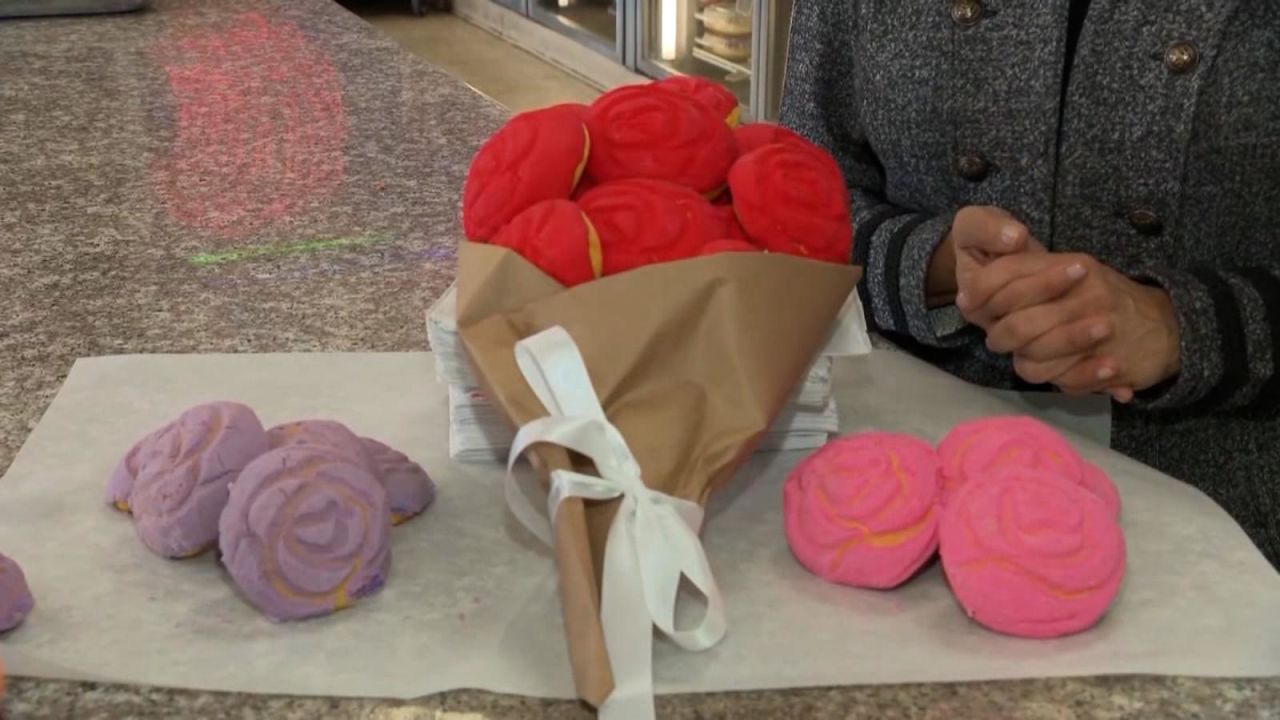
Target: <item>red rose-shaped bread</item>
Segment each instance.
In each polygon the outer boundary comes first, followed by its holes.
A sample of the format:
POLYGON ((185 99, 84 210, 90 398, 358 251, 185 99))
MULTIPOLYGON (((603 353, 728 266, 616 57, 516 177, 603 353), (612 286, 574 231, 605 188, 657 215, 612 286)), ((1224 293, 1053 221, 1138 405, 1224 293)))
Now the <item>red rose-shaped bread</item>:
POLYGON ((660 181, 637 179, 602 184, 583 196, 579 203, 599 237, 603 275, 611 275, 646 265, 697 256, 707 243, 720 237, 720 222, 709 202, 688 188, 660 181))
POLYGON ((893 588, 911 577, 933 554, 938 545, 938 460, 932 448, 914 437, 888 433, 868 433, 834 440, 802 462, 789 476, 784 487, 784 527, 789 546, 800 563, 819 576, 836 583, 879 589, 893 588))
POLYGON ((1117 516, 1120 512, 1120 501, 1117 491, 1104 472, 1083 460, 1066 439, 1049 426, 1033 418, 1022 416, 1003 416, 972 420, 956 425, 940 444, 939 451, 942 462, 943 490, 942 500, 944 504, 964 484, 989 478, 1009 469, 1024 468, 1040 471, 1034 478, 1056 478, 1085 487, 1099 497, 1117 516))
POLYGON ((744 241, 749 241, 749 238, 739 222, 731 205, 713 205, 713 211, 720 224, 719 234, 721 239, 732 239, 744 241))
POLYGON ((566 111, 573 113, 580 119, 585 120, 586 113, 589 108, 588 104, 578 103, 561 103, 544 108, 545 110, 566 111))
POLYGON ((669 77, 654 83, 659 87, 688 96, 707 106, 719 114, 729 127, 737 127, 740 116, 740 107, 737 97, 722 85, 698 76, 677 75, 669 77))
POLYGON ((577 205, 567 200, 548 200, 534 205, 518 215, 494 237, 492 243, 513 250, 561 284, 570 287, 600 277, 602 272, 601 242, 587 217, 577 205))
POLYGON ((582 174, 590 148, 581 105, 558 105, 553 107, 517 114, 482 146, 472 161, 463 190, 463 227, 466 237, 474 241, 487 241, 520 212, 543 200, 569 198, 582 174))
POLYGON ((129 501, 135 522, 136 533, 146 547, 163 557, 174 558, 191 557, 213 546, 217 542, 219 516, 227 502, 230 487, 244 467, 268 449, 265 431, 254 412, 245 405, 229 402, 214 402, 193 407, 155 434, 137 460, 137 474, 129 501))
POLYGON ((586 193, 598 186, 599 183, 588 175, 584 175, 578 183, 571 198, 575 202, 579 201, 586 193))
POLYGON ((727 252, 758 252, 761 250, 750 243, 743 240, 735 239, 721 239, 712 241, 704 246, 699 254, 704 256, 717 254, 727 252))
POLYGON ((968 614, 983 626, 1006 634, 1035 638, 1057 637, 1085 630, 1097 623, 1115 597, 1124 574, 1126 551, 1123 535, 1110 508, 1088 490, 1071 483, 1033 479, 1036 470, 1015 469, 998 478, 963 485, 943 512, 940 530, 942 565, 954 595, 968 614))
POLYGON ((736 151, 731 131, 720 114, 701 102, 682 94, 651 85, 634 85, 619 88, 604 94, 591 105, 585 117, 592 144, 587 173, 600 182, 639 178, 663 180, 685 186, 703 194, 714 192, 723 186, 736 151))
POLYGON ((803 149, 821 151, 818 147, 796 133, 784 127, 768 123, 750 123, 737 127, 734 131, 734 138, 739 156, 745 155, 766 145, 781 144, 786 144, 803 149))
POLYGON ((772 144, 748 153, 735 163, 728 177, 735 211, 743 227, 752 240, 766 250, 839 263, 851 262, 852 236, 849 199, 842 175, 833 160, 823 153, 783 144, 772 144))
POLYGON ((219 543, 225 567, 246 598, 269 618, 280 621, 305 619, 340 610, 382 588, 388 575, 391 561, 389 539, 391 525, 386 492, 366 467, 331 449, 310 445, 294 445, 268 452, 246 467, 232 488, 231 496, 221 517, 219 543))

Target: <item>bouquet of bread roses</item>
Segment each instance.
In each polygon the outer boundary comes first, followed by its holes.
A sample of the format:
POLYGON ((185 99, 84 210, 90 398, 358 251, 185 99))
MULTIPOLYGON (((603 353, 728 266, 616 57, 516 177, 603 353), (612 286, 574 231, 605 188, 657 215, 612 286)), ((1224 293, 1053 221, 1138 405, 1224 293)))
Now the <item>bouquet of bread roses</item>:
POLYGON ((699 538, 706 499, 729 480, 767 429, 823 347, 860 274, 852 265, 852 233, 848 192, 837 165, 826 152, 781 126, 739 123, 737 99, 718 85, 687 77, 613 89, 588 106, 567 103, 516 115, 478 150, 468 173, 462 203, 464 232, 458 271, 458 333, 483 388, 518 430, 510 462, 527 455, 535 472, 508 474, 507 500, 513 514, 554 549, 573 676, 579 694, 606 718, 653 717, 651 666, 654 628, 686 650, 713 647, 726 633, 723 603, 699 538), (691 627, 676 627, 675 606, 683 582, 705 597, 706 613, 691 627))

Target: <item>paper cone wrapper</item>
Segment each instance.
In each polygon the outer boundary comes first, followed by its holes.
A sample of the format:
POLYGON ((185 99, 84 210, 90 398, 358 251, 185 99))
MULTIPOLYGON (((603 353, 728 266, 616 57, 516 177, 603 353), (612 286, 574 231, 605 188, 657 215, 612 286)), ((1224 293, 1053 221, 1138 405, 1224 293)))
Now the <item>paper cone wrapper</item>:
MULTIPOLYGON (((861 272, 856 268, 766 253, 728 253, 646 267, 566 289, 510 250, 464 241, 460 250, 458 277, 458 325, 460 338, 485 390, 516 428, 547 414, 517 367, 514 347, 518 341, 555 326, 564 327, 578 346, 607 417, 621 432, 640 465, 644 482, 652 489, 701 504, 730 478, 770 425, 824 345, 861 272)), ((580 697, 597 708, 610 694, 614 685, 600 619, 600 581, 606 538, 617 504, 570 498, 562 503, 554 521, 554 551, 573 675, 580 697)), ((531 459, 545 481, 550 470, 574 467, 569 453, 558 447, 536 446, 531 459)))

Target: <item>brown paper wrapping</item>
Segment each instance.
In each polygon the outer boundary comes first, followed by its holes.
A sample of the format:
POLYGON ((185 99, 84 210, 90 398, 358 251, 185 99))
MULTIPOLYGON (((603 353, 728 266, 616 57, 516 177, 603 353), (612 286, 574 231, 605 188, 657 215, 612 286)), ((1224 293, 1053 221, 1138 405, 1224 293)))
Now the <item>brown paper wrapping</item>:
MULTIPOLYGON (((458 327, 463 344, 487 393, 516 427, 547 414, 518 370, 513 349, 517 341, 559 324, 577 343, 608 418, 619 429, 640 464, 647 486, 704 505, 710 493, 726 483, 776 417, 820 351, 861 271, 855 268, 765 253, 731 253, 651 266, 565 289, 514 253, 498 247, 464 242, 460 250, 458 278, 458 327)), ((554 527, 554 550, 573 674, 579 695, 597 708, 611 694, 613 683, 599 615, 600 581, 606 536, 618 502, 588 502, 572 497, 559 506, 554 527)), ((548 469, 570 467, 573 459, 561 448, 539 446, 533 450, 533 461, 545 478, 548 469)))

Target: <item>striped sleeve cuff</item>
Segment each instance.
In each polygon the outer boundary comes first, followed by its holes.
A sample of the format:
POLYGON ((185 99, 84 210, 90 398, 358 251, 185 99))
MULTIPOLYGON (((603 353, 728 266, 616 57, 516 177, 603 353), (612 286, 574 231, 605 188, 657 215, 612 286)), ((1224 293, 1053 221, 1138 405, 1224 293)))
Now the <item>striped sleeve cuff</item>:
POLYGON ((1135 279, 1156 284, 1169 294, 1179 326, 1181 365, 1180 375, 1161 386, 1139 394, 1139 406, 1154 410, 1173 409, 1199 413, 1261 405, 1274 406, 1280 397, 1280 386, 1277 382, 1276 361, 1280 354, 1280 279, 1273 270, 1257 268, 1231 273, 1207 269, 1180 270, 1153 268, 1138 274, 1135 279))
POLYGON ((884 205, 864 215, 861 224, 855 216, 855 262, 865 265, 865 303, 877 328, 885 332, 907 336, 922 344, 937 347, 953 347, 962 343, 968 326, 953 308, 931 310, 927 305, 926 279, 933 254, 951 227, 954 214, 934 215, 907 212, 884 205))

